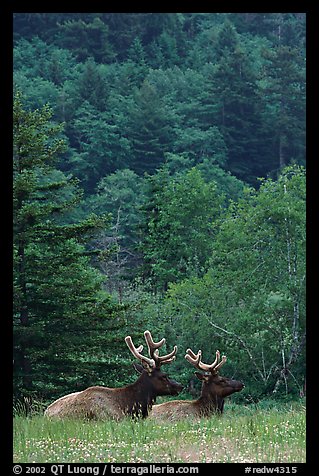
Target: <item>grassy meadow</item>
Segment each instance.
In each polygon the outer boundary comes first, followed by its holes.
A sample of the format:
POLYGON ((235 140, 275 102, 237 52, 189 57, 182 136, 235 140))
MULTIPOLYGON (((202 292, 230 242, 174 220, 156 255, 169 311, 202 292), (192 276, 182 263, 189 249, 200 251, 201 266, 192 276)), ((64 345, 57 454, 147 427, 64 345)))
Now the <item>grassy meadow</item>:
POLYGON ((95 422, 70 420, 60 421, 51 421, 38 414, 28 417, 19 415, 14 418, 14 463, 42 463, 46 462, 61 463, 96 463, 103 462, 126 463, 145 463, 256 462, 297 463, 306 461, 305 406, 296 403, 269 407, 254 405, 247 406, 228 404, 222 417, 215 416, 197 421, 186 420, 174 423, 157 423, 150 420, 134 421, 129 419, 119 422, 110 421, 104 422, 95 422))

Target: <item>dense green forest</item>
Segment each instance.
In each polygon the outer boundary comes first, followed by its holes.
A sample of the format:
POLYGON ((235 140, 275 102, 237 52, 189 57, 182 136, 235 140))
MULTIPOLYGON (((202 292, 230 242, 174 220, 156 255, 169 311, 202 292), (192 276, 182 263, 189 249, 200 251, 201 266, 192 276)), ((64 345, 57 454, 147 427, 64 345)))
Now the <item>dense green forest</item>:
POLYGON ((207 361, 219 349, 229 357, 224 373, 245 382, 245 390, 236 396, 237 401, 253 402, 265 397, 295 398, 304 391, 305 377, 305 50, 305 13, 18 13, 14 15, 14 153, 13 157, 14 249, 14 397, 29 396, 47 401, 91 385, 119 386, 135 379, 124 337, 130 333, 136 343, 142 343, 143 330, 150 329, 157 340, 165 336, 169 347, 178 344, 178 356, 169 373, 187 386, 200 388, 184 358, 186 348, 201 349, 207 361))

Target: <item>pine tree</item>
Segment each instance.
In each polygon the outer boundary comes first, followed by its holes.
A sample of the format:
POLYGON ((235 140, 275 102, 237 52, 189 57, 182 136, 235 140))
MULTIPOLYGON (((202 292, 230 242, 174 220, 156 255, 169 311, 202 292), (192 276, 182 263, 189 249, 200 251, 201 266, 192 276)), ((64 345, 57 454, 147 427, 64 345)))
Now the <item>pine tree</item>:
POLYGON ((101 345, 105 345, 105 333, 108 326, 118 328, 122 320, 112 323, 112 314, 118 308, 102 289, 103 277, 90 265, 90 253, 95 252, 87 247, 90 237, 94 236, 99 228, 107 227, 107 217, 90 216, 81 222, 72 221, 70 212, 78 202, 81 196, 77 183, 53 167, 54 161, 65 146, 58 136, 61 127, 50 124, 52 112, 46 105, 41 110, 29 111, 24 109, 21 94, 17 92, 14 103, 14 292, 14 332, 15 392, 40 394, 45 397, 57 387, 64 390, 71 389, 77 372, 81 370, 82 378, 89 383, 97 375, 92 367, 101 352, 101 345))
POLYGON ((109 31, 108 27, 99 17, 95 16, 95 17, 86 21, 78 18, 65 21, 60 24, 59 35, 58 33, 56 41, 61 47, 71 49, 80 61, 85 60, 91 57, 97 61, 107 63, 112 61, 115 55, 109 39, 109 31))
POLYGON ((77 91, 80 97, 82 102, 87 101, 94 107, 99 111, 104 111, 106 106, 107 97, 108 97, 106 84, 99 70, 99 66, 96 64, 92 58, 89 58, 85 63, 83 72, 78 81, 77 87, 77 91))
POLYGON ((164 159, 164 154, 167 150, 172 139, 172 121, 168 110, 166 109, 154 87, 145 79, 140 89, 136 92, 134 105, 131 112, 130 119, 129 132, 131 140, 133 154, 133 163, 129 165, 136 173, 140 174, 144 172, 152 173, 160 166, 164 159))
POLYGON ((228 160, 227 167, 235 176, 255 184, 255 177, 263 176, 265 172, 265 161, 267 154, 267 142, 263 132, 260 111, 260 101, 257 91, 256 79, 244 49, 240 44, 238 35, 234 26, 227 20, 220 32, 216 48, 216 54, 218 62, 218 66, 213 76, 214 90, 218 105, 218 110, 216 116, 217 126, 222 133, 228 150, 228 160))
POLYGON ((263 93, 266 99, 264 106, 264 121, 271 132, 273 156, 276 160, 274 168, 279 170, 291 163, 305 164, 305 158, 305 65, 299 51, 295 48, 280 45, 270 50, 266 50, 262 53, 267 61, 265 68, 265 76, 263 79, 263 93))

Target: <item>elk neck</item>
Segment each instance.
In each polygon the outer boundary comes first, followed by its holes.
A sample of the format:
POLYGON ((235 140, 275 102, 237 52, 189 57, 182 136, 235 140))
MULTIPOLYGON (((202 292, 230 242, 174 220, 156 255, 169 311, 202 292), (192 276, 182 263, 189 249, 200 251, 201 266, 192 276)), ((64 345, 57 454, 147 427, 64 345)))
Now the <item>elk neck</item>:
POLYGON ((135 382, 127 386, 125 390, 128 397, 127 402, 127 412, 133 416, 142 416, 143 418, 147 417, 150 409, 156 400, 156 395, 147 373, 143 372, 135 382))
POLYGON ((224 403, 224 399, 216 395, 210 395, 202 394, 198 399, 196 402, 196 406, 200 409, 200 413, 204 416, 205 415, 210 415, 214 413, 222 413, 223 411, 224 403))

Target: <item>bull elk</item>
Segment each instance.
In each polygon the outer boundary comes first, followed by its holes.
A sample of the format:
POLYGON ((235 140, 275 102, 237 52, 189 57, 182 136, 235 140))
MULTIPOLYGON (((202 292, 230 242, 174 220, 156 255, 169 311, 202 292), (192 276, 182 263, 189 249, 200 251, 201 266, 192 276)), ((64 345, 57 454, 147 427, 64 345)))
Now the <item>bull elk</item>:
POLYGON ((159 356, 159 348, 163 346, 165 342, 164 338, 157 342, 154 341, 149 331, 145 331, 144 335, 148 347, 149 357, 142 355, 143 346, 135 347, 130 336, 125 337, 125 342, 134 356, 139 360, 141 364, 133 364, 140 376, 134 383, 120 388, 111 388, 100 386, 93 386, 79 392, 72 393, 60 398, 51 404, 45 411, 45 416, 61 418, 68 417, 74 417, 90 419, 103 419, 112 418, 118 420, 127 415, 134 417, 146 418, 157 396, 170 395, 178 395, 184 386, 171 379, 166 374, 161 371, 160 367, 164 364, 172 362, 175 358, 177 349, 176 345, 172 351, 166 355, 159 356))
POLYGON ((151 413, 151 418, 160 419, 178 420, 187 417, 207 417, 215 413, 222 413, 224 405, 224 398, 234 393, 240 391, 244 388, 244 384, 239 381, 234 380, 220 376, 218 371, 226 361, 226 355, 220 360, 220 351, 216 351, 216 358, 212 364, 206 364, 201 361, 202 354, 200 349, 196 355, 191 349, 187 349, 185 357, 197 370, 204 371, 204 373, 195 371, 195 374, 202 382, 201 396, 196 400, 175 400, 167 402, 154 406, 151 413))

